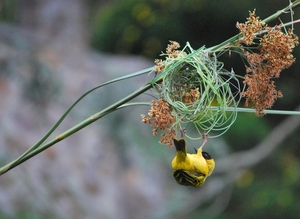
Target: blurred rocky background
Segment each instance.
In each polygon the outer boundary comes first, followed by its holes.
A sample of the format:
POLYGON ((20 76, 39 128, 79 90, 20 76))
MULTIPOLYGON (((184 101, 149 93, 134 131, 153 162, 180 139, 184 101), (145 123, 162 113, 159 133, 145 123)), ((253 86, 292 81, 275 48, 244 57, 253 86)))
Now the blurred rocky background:
MULTIPOLYGON (((298 218, 300 213, 300 172, 299 117, 272 115, 258 118, 251 114, 239 114, 237 121, 223 137, 209 140, 205 148, 216 160, 216 168, 203 187, 195 189, 178 185, 172 177, 171 162, 176 150, 159 144, 157 138, 152 136, 151 128, 141 123, 140 114, 149 112, 147 107, 141 106, 122 109, 107 116, 38 155, 0 177, 0 218, 37 218, 67 219, 82 218, 120 219, 145 218, 216 218, 220 219, 235 218, 298 218)), ((158 57, 170 40, 175 40, 184 45, 187 40, 195 48, 205 45, 209 47, 223 41, 237 33, 236 22, 245 22, 249 10, 255 9, 262 19, 289 4, 288 0, 246 0, 242 2, 238 0, 219 1, 215 0, 149 0, 116 1, 98 0, 0 0, 0 164, 4 165, 17 157, 41 138, 80 95, 103 82, 153 66, 153 60, 158 57)), ((70 114, 50 139, 142 86, 149 78, 145 75, 102 88, 86 97, 70 114)), ((300 91, 299 61, 283 73, 276 83, 285 96, 278 100, 273 109, 293 110, 299 105, 300 91)), ((245 70, 244 65, 237 55, 223 55, 226 68, 242 74, 245 70)), ((150 95, 141 95, 137 101, 151 101, 150 95)), ((189 151, 202 143, 189 141, 189 151)), ((300 56, 299 48, 295 48, 295 56, 298 60, 300 56)), ((283 22, 290 19, 290 13, 282 17, 283 22)), ((299 17, 300 9, 295 9, 295 18, 299 17)), ((300 28, 295 25, 298 36, 300 28)))

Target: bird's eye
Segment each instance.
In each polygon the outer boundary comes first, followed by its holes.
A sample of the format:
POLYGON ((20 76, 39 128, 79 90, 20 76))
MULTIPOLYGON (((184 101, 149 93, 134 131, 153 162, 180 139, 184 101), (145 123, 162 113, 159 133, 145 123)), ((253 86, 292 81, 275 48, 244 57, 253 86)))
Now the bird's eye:
POLYGON ((212 159, 212 157, 210 156, 211 155, 206 152, 202 152, 202 155, 204 158, 210 160, 208 159, 212 159))

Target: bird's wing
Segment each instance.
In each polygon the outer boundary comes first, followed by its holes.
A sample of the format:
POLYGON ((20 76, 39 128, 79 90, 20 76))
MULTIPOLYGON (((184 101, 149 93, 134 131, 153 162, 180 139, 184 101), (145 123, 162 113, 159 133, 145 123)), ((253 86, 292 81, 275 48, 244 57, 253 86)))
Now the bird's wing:
POLYGON ((204 184, 206 178, 205 175, 202 174, 197 172, 186 171, 182 169, 181 169, 174 171, 173 176, 178 184, 188 186, 193 186, 197 187, 203 185, 203 182, 204 184))

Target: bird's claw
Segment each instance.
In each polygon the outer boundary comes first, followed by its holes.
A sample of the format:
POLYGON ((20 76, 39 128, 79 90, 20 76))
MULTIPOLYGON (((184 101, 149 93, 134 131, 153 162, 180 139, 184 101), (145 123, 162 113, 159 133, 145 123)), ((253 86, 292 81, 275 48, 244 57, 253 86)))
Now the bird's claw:
POLYGON ((201 146, 199 147, 202 148, 207 142, 207 138, 208 134, 204 131, 204 133, 202 135, 203 142, 201 146))
POLYGON ((185 136, 186 131, 184 127, 181 131, 181 138, 184 138, 185 136))

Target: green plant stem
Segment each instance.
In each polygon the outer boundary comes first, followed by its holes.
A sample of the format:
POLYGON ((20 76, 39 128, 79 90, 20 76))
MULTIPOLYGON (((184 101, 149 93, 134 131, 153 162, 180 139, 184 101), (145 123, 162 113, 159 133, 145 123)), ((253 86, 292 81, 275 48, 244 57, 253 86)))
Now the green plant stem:
MULTIPOLYGON (((284 8, 280 10, 279 10, 275 13, 268 17, 263 20, 263 22, 267 23, 279 17, 281 14, 289 12, 290 10, 295 8, 299 6, 300 6, 300 0, 295 0, 297 1, 292 2, 292 5, 287 6, 284 8)), ((228 46, 228 45, 233 44, 241 37, 242 37, 242 34, 240 33, 236 35, 217 45, 212 47, 208 48, 209 51, 216 52, 222 50, 228 46)))
MULTIPOLYGON (((137 90, 133 93, 113 104, 101 111, 91 116, 85 120, 66 131, 58 136, 52 140, 42 145, 42 144, 58 126, 74 106, 83 98, 88 94, 98 88, 104 86, 104 85, 99 86, 91 90, 78 99, 67 111, 51 129, 40 141, 15 160, 4 166, 0 168, 0 175, 1 175, 24 162, 34 156, 57 143, 62 140, 75 133, 88 125, 96 121, 106 115, 114 111, 123 107, 129 101, 151 88, 159 81, 160 81, 167 72, 165 72, 157 76, 151 82, 146 84, 137 90)), ((300 5, 300 0, 296 0, 286 7, 280 10, 263 20, 266 24, 267 23, 275 19, 284 13, 292 12, 290 11, 300 5)), ((230 45, 235 43, 242 35, 238 34, 234 36, 216 46, 206 49, 209 51, 216 52, 222 50, 230 45)), ((130 75, 125 76, 118 80, 122 80, 127 78, 136 76, 142 73, 135 73, 130 75)), ((193 52, 187 58, 204 49, 200 47, 200 49, 193 52)), ((115 79, 105 84, 112 83, 116 81, 115 79)), ((289 22, 292 24, 293 22, 289 22)))
POLYGON ((56 137, 52 140, 37 148, 36 148, 25 155, 20 157, 6 165, 0 168, 0 175, 1 175, 12 169, 17 166, 34 156, 62 140, 75 133, 92 123, 96 121, 106 115, 122 107, 122 105, 148 90, 152 87, 152 83, 147 83, 139 89, 134 92, 126 97, 111 105, 99 112, 93 115, 61 134, 56 137))
MULTIPOLYGON (((9 164, 16 163, 22 159, 29 154, 41 146, 45 141, 54 131, 61 123, 73 108, 85 97, 89 94, 98 89, 104 86, 117 82, 128 79, 134 77, 139 76, 143 74, 151 72, 153 69, 153 67, 149 68, 139 71, 117 78, 113 79, 102 84, 93 88, 85 93, 74 102, 61 117, 45 135, 35 144, 31 147, 15 160, 9 164)), ((0 176, 1 174, 1 167, 0 169, 0 176)))
POLYGON ((292 2, 292 4, 287 6, 284 8, 280 10, 268 17, 263 20, 266 24, 267 23, 279 17, 281 14, 290 12, 291 10, 292 9, 293 9, 299 6, 300 4, 300 0, 295 0, 297 1, 292 2))

